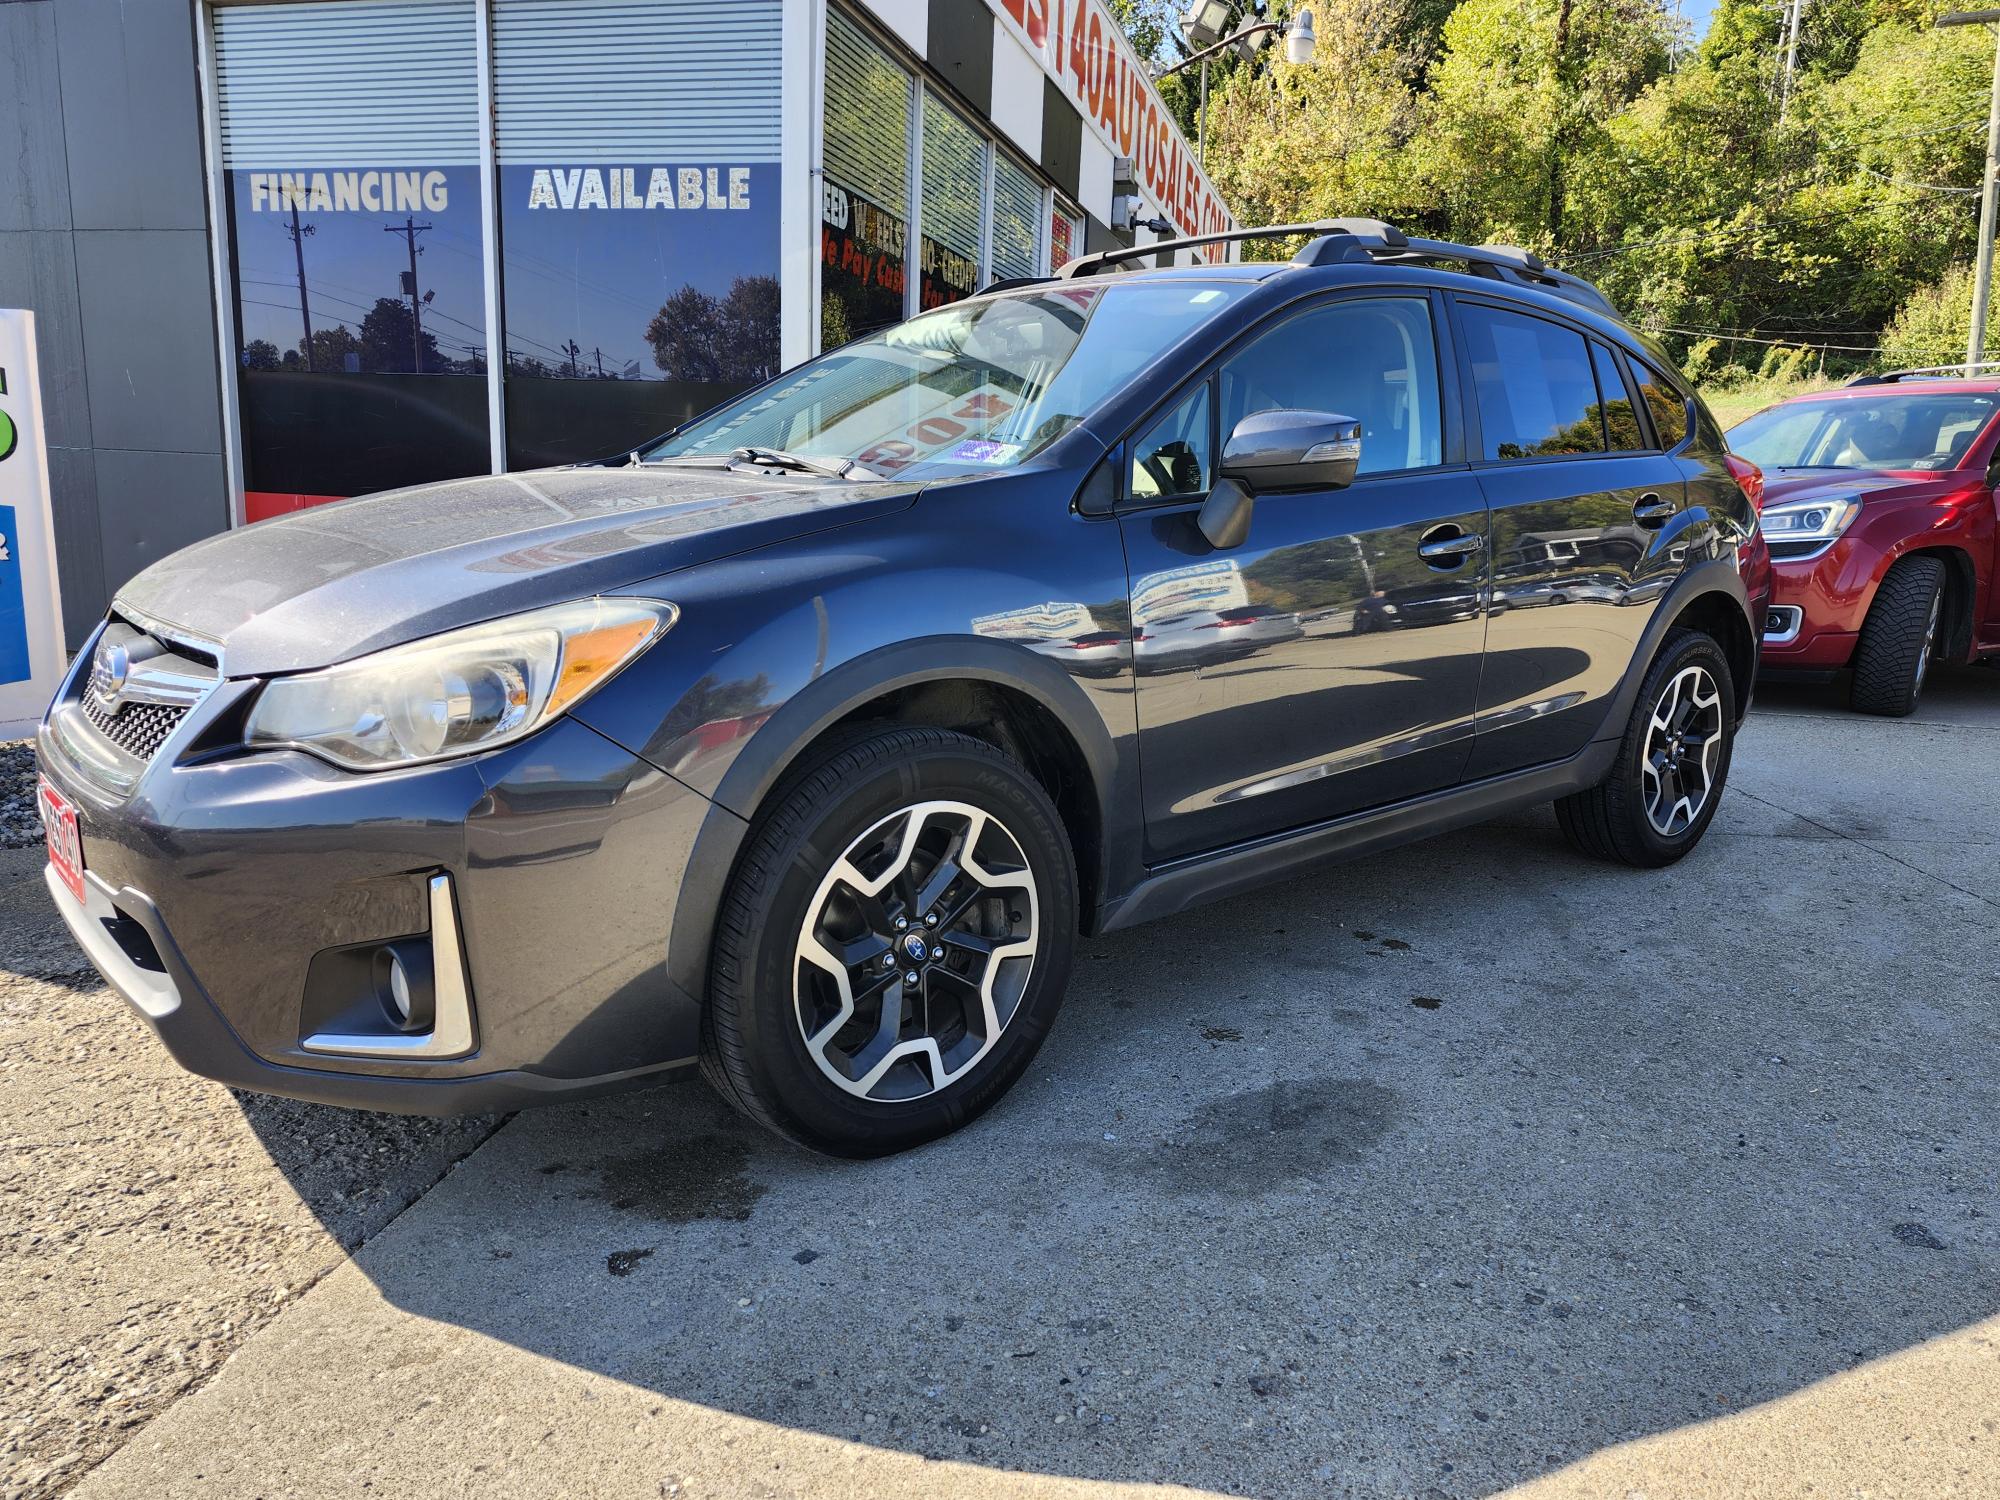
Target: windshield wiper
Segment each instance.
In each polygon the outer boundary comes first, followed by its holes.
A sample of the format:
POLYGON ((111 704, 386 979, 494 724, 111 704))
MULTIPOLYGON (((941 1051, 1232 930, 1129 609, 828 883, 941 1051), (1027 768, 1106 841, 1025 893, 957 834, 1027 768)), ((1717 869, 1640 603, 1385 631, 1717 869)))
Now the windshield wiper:
POLYGON ((642 457, 636 451, 628 458, 628 463, 638 466, 659 466, 715 469, 727 467, 732 459, 719 455, 702 455, 694 454, 672 455, 664 457, 642 457))
POLYGON ((857 481, 879 480, 884 477, 851 459, 829 462, 774 448, 743 446, 732 450, 729 457, 732 464, 741 462, 857 481))

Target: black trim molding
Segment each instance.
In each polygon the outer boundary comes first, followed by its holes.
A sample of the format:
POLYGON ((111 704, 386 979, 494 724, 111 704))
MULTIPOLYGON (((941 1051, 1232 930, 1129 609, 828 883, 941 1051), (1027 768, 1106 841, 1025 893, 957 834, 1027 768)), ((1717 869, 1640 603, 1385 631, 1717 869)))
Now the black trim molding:
POLYGON ((1043 90, 1041 168, 1072 201, 1081 202, 1080 185, 1080 160, 1083 119, 1052 79, 1045 77, 1043 90))
POLYGON ((991 121, 995 17, 983 0, 928 0, 926 60, 930 67, 985 119, 991 121))

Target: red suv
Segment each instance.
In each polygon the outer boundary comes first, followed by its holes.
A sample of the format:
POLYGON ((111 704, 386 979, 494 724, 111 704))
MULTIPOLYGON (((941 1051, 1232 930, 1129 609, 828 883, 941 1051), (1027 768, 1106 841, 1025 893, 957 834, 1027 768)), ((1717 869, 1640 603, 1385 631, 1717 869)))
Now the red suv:
POLYGON ((1730 448, 1764 471, 1761 525, 1774 564, 1775 586, 1765 617, 1761 671, 1766 675, 1823 680, 1852 667, 1851 706, 1867 713, 1907 716, 1916 706, 1931 659, 1962 663, 2000 652, 2000 586, 1996 586, 1996 479, 2000 479, 2000 373, 1966 377, 1953 370, 1912 370, 1859 378, 1842 388, 1780 403, 1754 414, 1729 432, 1730 448))

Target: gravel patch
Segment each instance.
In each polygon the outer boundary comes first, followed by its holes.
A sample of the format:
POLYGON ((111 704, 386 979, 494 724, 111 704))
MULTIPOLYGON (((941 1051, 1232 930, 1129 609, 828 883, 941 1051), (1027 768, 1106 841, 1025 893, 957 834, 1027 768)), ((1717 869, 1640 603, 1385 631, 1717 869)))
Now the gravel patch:
POLYGON ((179 1397, 203 1385, 235 1349, 425 1191, 496 1127, 494 1118, 447 1121, 350 1112, 243 1094, 184 1073, 75 948, 46 895, 38 849, 0 853, 0 1497, 38 1500, 64 1491, 179 1397))
POLYGON ((43 834, 36 803, 36 776, 32 741, 0 742, 0 851, 41 845, 43 834))

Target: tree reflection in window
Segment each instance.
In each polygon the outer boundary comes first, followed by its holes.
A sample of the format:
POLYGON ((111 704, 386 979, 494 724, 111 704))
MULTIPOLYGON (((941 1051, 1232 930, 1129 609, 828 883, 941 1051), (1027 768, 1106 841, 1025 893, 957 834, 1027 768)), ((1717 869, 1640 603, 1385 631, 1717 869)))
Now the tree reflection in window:
POLYGON ((644 334, 656 365, 669 380, 718 381, 746 384, 762 381, 775 373, 779 340, 780 284, 775 276, 736 277, 728 294, 720 299, 689 284, 670 296, 649 323, 644 334))

